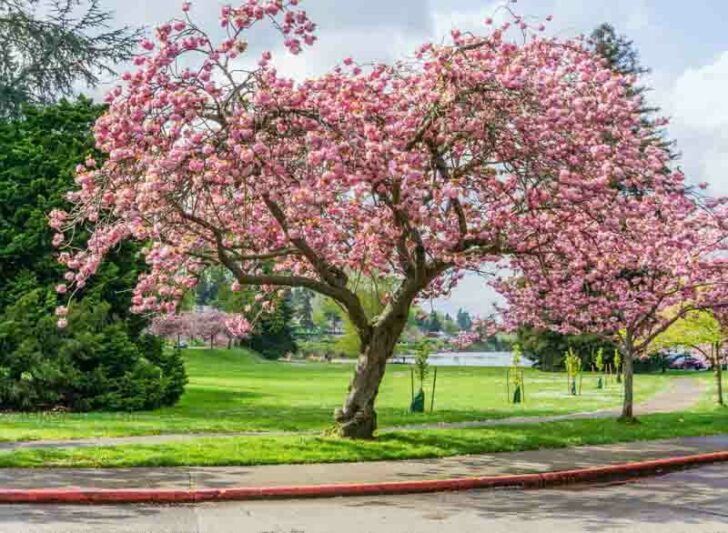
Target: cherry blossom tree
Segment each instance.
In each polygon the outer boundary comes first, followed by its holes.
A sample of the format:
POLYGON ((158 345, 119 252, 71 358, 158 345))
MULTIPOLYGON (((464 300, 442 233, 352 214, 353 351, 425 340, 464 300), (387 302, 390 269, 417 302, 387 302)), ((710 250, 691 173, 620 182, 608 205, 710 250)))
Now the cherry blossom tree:
POLYGON ((165 314, 154 317, 150 325, 150 332, 154 335, 169 339, 174 339, 179 346, 181 336, 186 334, 188 330, 187 320, 185 316, 181 314, 165 314))
POLYGON ((225 334, 227 330, 226 325, 226 314, 217 310, 210 310, 193 314, 189 317, 190 331, 197 337, 207 340, 210 344, 210 348, 214 348, 215 339, 219 336, 225 334))
POLYGON ((376 427, 375 401, 387 362, 404 327, 412 304, 418 299, 446 294, 468 270, 480 271, 510 255, 543 253, 587 220, 591 227, 634 215, 639 206, 623 202, 623 190, 670 191, 681 188, 682 175, 662 172, 668 157, 641 124, 638 99, 629 91, 634 79, 614 72, 578 40, 544 39, 515 14, 512 22, 475 36, 453 30, 451 43, 421 45, 412 60, 364 67, 349 58, 324 76, 297 84, 277 72, 267 51, 256 62, 245 59, 247 29, 266 20, 283 35, 287 49, 295 54, 315 41, 315 27, 295 0, 249 0, 236 7, 223 7, 220 20, 228 38, 216 44, 193 22, 186 3, 184 17, 158 27, 156 40, 141 43, 146 52, 135 60, 137 67, 108 97, 109 110, 95 125, 96 144, 110 156, 102 165, 90 159, 78 169, 73 211, 50 214, 70 290, 83 285, 109 251, 125 238, 149 242, 145 257, 151 269, 140 277, 133 299, 135 312, 171 312, 208 266, 223 265, 234 275, 233 290, 254 285, 264 300, 281 287, 303 287, 329 297, 346 313, 359 338, 360 353, 346 399, 335 415, 342 436, 370 438, 376 427), (357 296, 357 281, 368 277, 395 280, 394 289, 383 295, 381 311, 372 316, 357 296), (96 229, 82 250, 69 242, 74 227, 91 222, 96 229))
POLYGON ((640 217, 616 219, 617 225, 594 223, 591 227, 585 223, 576 231, 559 235, 549 252, 530 257, 514 257, 510 265, 518 274, 497 284, 509 303, 506 315, 509 327, 525 324, 566 333, 597 333, 617 343, 623 356, 624 396, 622 420, 633 421, 633 362, 636 357, 646 356, 659 337, 681 320, 699 310, 728 308, 728 237, 725 199, 713 200, 704 205, 685 193, 643 196, 636 191, 629 191, 624 197, 624 203, 633 203, 640 217))
POLYGON ((154 317, 150 329, 153 334, 168 338, 175 338, 179 344, 180 336, 184 336, 190 339, 198 337, 210 342, 210 348, 214 347, 215 339, 224 334, 228 339, 237 338, 246 338, 252 330, 252 324, 242 315, 226 313, 217 309, 199 312, 188 312, 177 314, 165 314, 154 317))

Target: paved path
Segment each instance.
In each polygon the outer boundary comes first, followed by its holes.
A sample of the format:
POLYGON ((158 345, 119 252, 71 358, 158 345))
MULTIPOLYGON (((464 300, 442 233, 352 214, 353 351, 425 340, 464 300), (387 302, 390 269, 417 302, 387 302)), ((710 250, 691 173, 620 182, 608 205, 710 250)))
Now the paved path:
POLYGON ((211 503, 179 506, 129 505, 122 506, 16 505, 0 505, 0 531, 7 533, 56 533, 119 532, 190 533, 212 532, 281 533, 437 533, 445 532, 474 533, 592 532, 675 533, 728 533, 728 465, 722 464, 681 472, 628 484, 531 491, 482 491, 379 497, 359 497, 312 500, 211 503))
MULTIPOLYGON (((8 451, 27 448, 45 448, 90 447, 135 444, 154 444, 192 440, 200 438, 299 435, 307 434, 311 435, 321 433, 317 430, 293 432, 274 431, 264 432, 210 433, 192 433, 149 435, 118 437, 101 437, 81 439, 17 441, 0 442, 0 451, 8 451)), ((567 420, 614 417, 619 415, 620 409, 611 409, 598 411, 538 417, 510 417, 506 418, 470 421, 415 424, 381 428, 379 432, 406 431, 429 429, 451 429, 485 427, 553 422, 567 420)), ((635 405, 635 414, 641 414, 687 410, 697 403, 704 391, 704 381, 686 377, 671 380, 669 386, 646 401, 635 405)))
POLYGON ((303 485, 397 481, 543 472, 728 450, 728 433, 720 436, 700 437, 554 449, 448 457, 447 458, 349 463, 267 465, 231 467, 196 467, 77 469, 49 468, 16 469, 10 468, 0 469, 0 488, 46 488, 69 487, 92 488, 186 488, 303 485))

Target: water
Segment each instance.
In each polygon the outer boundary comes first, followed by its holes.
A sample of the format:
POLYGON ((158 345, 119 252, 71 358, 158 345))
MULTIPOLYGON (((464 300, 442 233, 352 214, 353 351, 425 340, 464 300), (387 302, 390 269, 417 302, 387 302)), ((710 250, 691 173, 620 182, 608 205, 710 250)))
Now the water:
MULTIPOLYGON (((428 361, 431 366, 468 366, 491 367, 504 367, 512 365, 512 352, 442 352, 429 355, 428 361)), ((414 362, 414 356, 396 356, 392 358, 391 363, 406 363, 410 364, 414 362)), ((530 366, 531 361, 522 356, 521 364, 526 367, 530 366)))

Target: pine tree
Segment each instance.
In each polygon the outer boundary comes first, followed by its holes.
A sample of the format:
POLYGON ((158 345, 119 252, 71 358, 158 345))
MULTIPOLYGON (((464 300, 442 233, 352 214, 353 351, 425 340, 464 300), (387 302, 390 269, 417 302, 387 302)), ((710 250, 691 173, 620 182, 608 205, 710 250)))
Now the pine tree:
POLYGON ((24 104, 47 104, 53 102, 60 96, 72 96, 77 81, 93 87, 98 84, 100 75, 114 73, 110 65, 129 59, 141 32, 124 27, 117 29, 108 29, 111 13, 100 8, 100 0, 53 0, 43 3, 36 0, 0 0, 0 118, 18 116, 24 104))
POLYGON ((429 316, 427 327, 429 332, 440 332, 442 329, 442 324, 437 312, 434 310, 432 310, 429 316))
POLYGON ((289 353, 296 353, 298 348, 291 331, 290 325, 293 315, 293 308, 289 291, 278 303, 273 311, 262 315, 261 319, 250 338, 246 342, 252 349, 258 352, 267 359, 277 359, 289 353))
POLYGON ((313 310, 312 301, 314 297, 314 293, 306 289, 302 289, 295 292, 296 303, 295 308, 295 314, 298 315, 300 327, 307 331, 313 330, 315 328, 315 324, 313 320, 313 310))
POLYGON ((468 312, 462 309, 458 310, 456 317, 456 321, 459 328, 463 331, 469 331, 472 326, 472 320, 468 312))
POLYGON ((639 80, 649 73, 650 69, 640 64, 639 53, 632 40, 617 32, 613 26, 607 23, 603 23, 594 29, 590 37, 590 45, 595 52, 606 60, 611 69, 624 75, 634 76, 637 82, 631 90, 640 98, 641 106, 640 110, 643 117, 643 125, 654 131, 654 137, 660 140, 660 144, 674 159, 680 155, 675 150, 675 142, 669 139, 665 129, 656 114, 661 110, 657 107, 648 105, 645 94, 650 90, 645 86, 639 84, 639 80))
MULTIPOLYGON (((126 243, 113 252, 111 261, 101 266, 95 278, 76 294, 68 318, 68 327, 61 331, 56 325, 57 286, 64 278, 52 244, 53 231, 48 224, 48 213, 53 209, 68 208, 66 193, 73 184, 73 168, 87 156, 102 157, 95 150, 90 127, 104 108, 85 98, 74 102, 61 101, 49 106, 24 106, 22 115, 15 119, 0 119, 0 409, 36 410, 57 407, 79 410, 135 410, 173 404, 181 396, 186 378, 180 355, 164 349, 160 340, 142 333, 149 322, 145 316, 130 313, 132 289, 139 270, 146 268, 140 253, 141 245, 126 243)), ((84 227, 78 236, 82 240, 86 232, 84 227)))

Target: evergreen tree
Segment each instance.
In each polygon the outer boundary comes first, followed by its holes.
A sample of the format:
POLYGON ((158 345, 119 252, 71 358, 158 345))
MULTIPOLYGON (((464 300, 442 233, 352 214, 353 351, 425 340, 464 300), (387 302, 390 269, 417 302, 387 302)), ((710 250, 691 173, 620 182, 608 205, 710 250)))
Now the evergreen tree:
POLYGON ((204 272, 199 281, 195 293, 195 304, 201 306, 211 306, 223 308, 216 304, 221 297, 226 298, 229 291, 229 287, 231 280, 224 270, 217 268, 213 268, 204 272), (226 296, 220 296, 225 293, 226 296))
POLYGON ((139 269, 144 268, 138 245, 122 245, 112 255, 112 261, 102 266, 94 279, 75 295, 67 329, 58 330, 53 312, 57 302, 55 286, 61 283, 63 270, 58 264, 51 244, 53 232, 48 225, 47 213, 54 208, 67 208, 65 193, 72 187, 74 166, 88 156, 96 156, 89 127, 103 109, 88 100, 82 99, 73 103, 64 101, 45 107, 26 106, 22 118, 0 120, 0 408, 29 410, 60 406, 76 410, 99 409, 146 409, 175 402, 181 394, 186 380, 180 354, 165 352, 159 340, 142 333, 148 323, 144 317, 130 313, 131 289, 139 269))
POLYGON ((459 331, 458 326, 451 316, 447 313, 443 316, 442 325, 442 330, 449 334, 454 335, 459 331))
POLYGON ((315 324, 313 318, 313 308, 312 301, 314 298, 315 294, 306 289, 294 290, 293 294, 296 301, 294 308, 294 314, 297 315, 299 324, 302 329, 308 331, 315 329, 315 324))
POLYGON ((457 324, 461 331, 469 331, 472 326, 472 320, 468 312, 460 308, 457 313, 456 318, 457 324))
POLYGON ((205 293, 211 298, 205 302, 209 305, 229 313, 242 313, 248 305, 252 310, 246 314, 253 316, 259 316, 252 334, 242 342, 268 359, 276 359, 289 353, 295 353, 299 350, 294 339, 291 327, 294 311, 291 292, 287 290, 284 296, 278 297, 273 310, 269 312, 261 312, 260 306, 255 300, 256 291, 252 288, 248 287, 236 292, 231 291, 232 278, 221 269, 212 269, 205 275, 206 283, 205 293))
POLYGON ((293 315, 293 309, 290 299, 290 292, 280 299, 273 311, 262 315, 259 323, 250 338, 245 341, 252 349, 258 352, 267 359, 277 359, 289 353, 296 353, 298 348, 291 331, 290 325, 293 315))
POLYGON ((427 328, 429 332, 438 332, 442 331, 442 324, 437 312, 433 309, 428 317, 427 328))
POLYGON ((20 115, 22 107, 26 103, 45 104, 53 102, 60 96, 70 96, 77 81, 94 87, 99 81, 99 75, 113 72, 109 65, 129 59, 140 34, 127 28, 108 29, 111 13, 100 8, 100 0, 51 0, 42 3, 37 0, 0 0, 0 34, 3 38, 0 42, 0 118, 20 115))
MULTIPOLYGON (((606 60, 611 69, 624 75, 634 76, 637 81, 650 72, 650 69, 640 64, 639 53, 632 40, 617 32, 613 26, 607 23, 603 23, 594 29, 590 37, 590 44, 593 50, 606 60)), ((643 125, 654 131, 654 138, 660 139, 660 144, 675 159, 679 154, 675 152, 675 143, 667 137, 667 133, 657 117, 658 107, 648 105, 646 99, 647 87, 638 83, 631 90, 640 98, 643 121, 643 125)))
POLYGON ((629 40, 626 36, 618 34, 613 26, 607 23, 603 23, 592 31, 590 38, 590 42, 594 51, 606 60, 612 69, 624 75, 633 75, 638 77, 649 73, 649 69, 641 65, 639 59, 639 54, 634 45, 633 41, 629 40))
MULTIPOLYGON (((582 358, 582 368, 591 368, 593 362, 591 357, 601 348, 604 354, 613 354, 615 346, 612 342, 606 341, 595 335, 566 335, 546 330, 540 330, 528 327, 521 327, 517 334, 517 344, 521 346, 524 354, 527 358, 534 362, 534 366, 546 371, 564 370, 565 366, 565 354, 570 348, 582 358)), ((611 362, 611 357, 606 357, 605 362, 611 362)))

